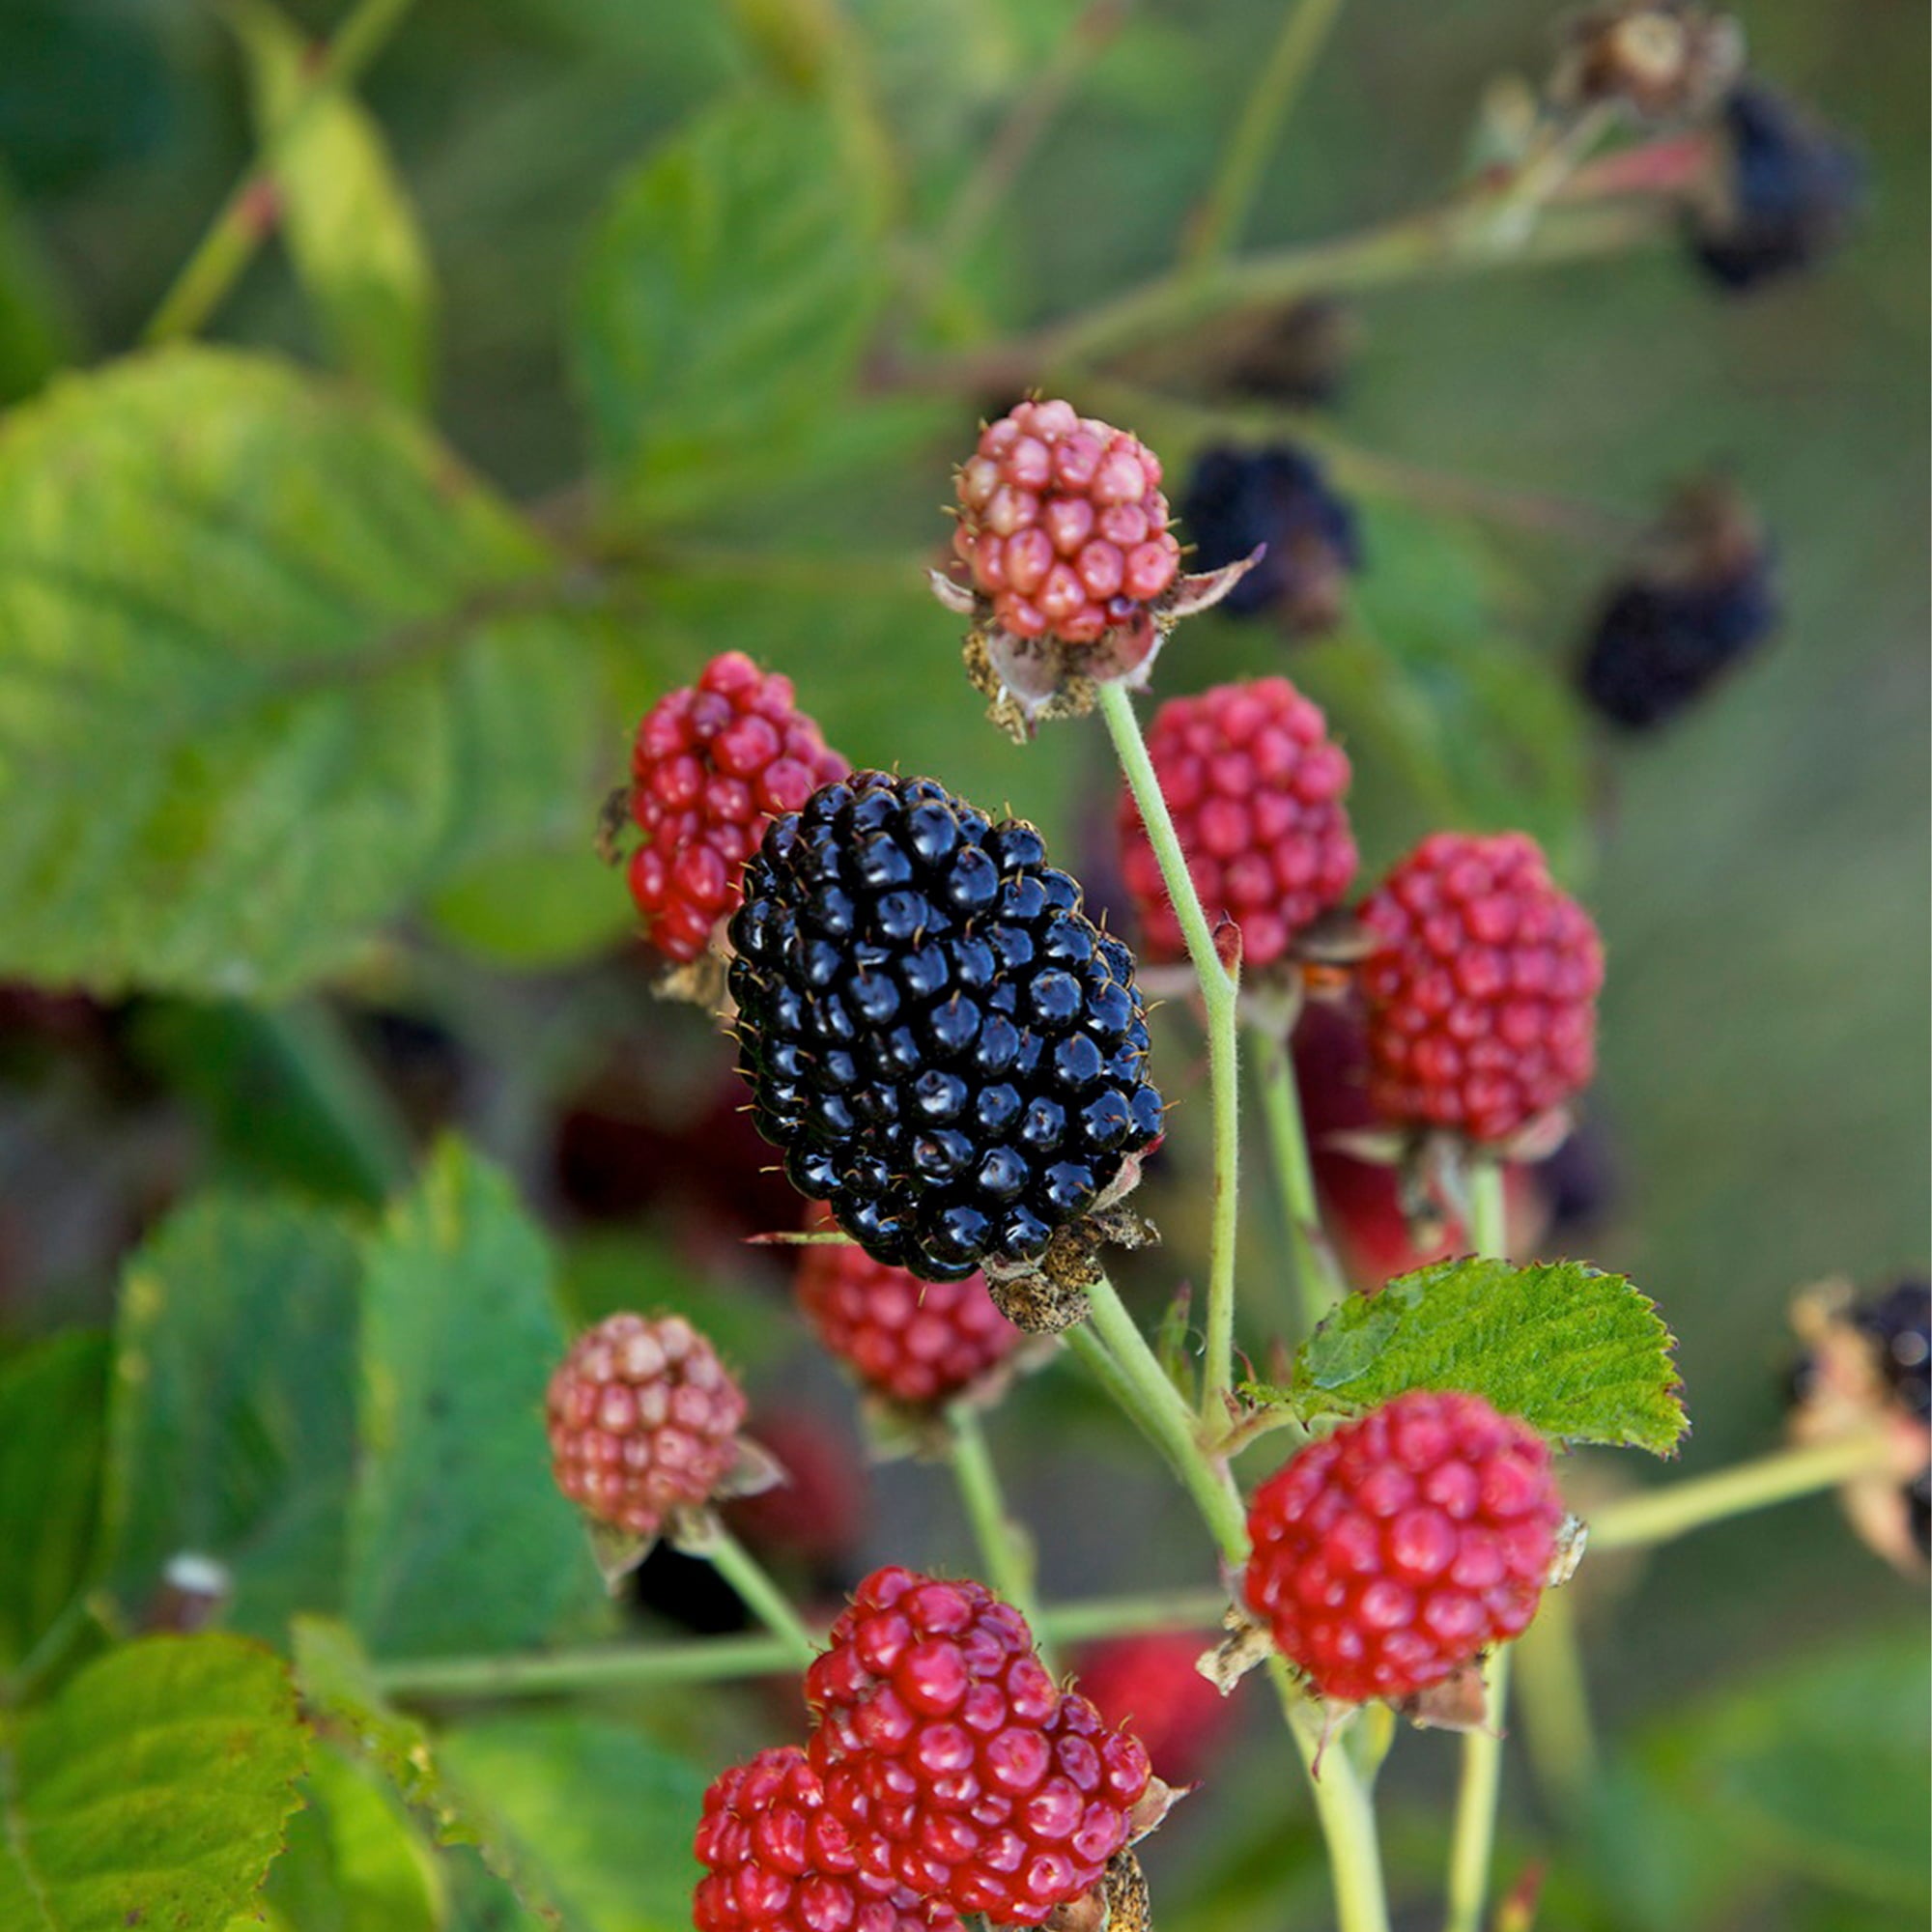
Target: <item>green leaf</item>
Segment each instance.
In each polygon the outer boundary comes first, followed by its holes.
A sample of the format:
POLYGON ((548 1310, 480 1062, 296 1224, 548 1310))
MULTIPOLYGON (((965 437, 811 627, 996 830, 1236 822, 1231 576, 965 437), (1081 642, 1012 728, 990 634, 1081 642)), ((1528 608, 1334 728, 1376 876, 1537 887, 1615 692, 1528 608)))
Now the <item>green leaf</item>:
POLYGON ((346 1544, 346 1514, 355 1456, 355 1345, 358 1254, 342 1223, 319 1208, 288 1202, 214 1196, 176 1213, 131 1259, 125 1272, 116 1335, 116 1383, 109 1440, 106 1583, 130 1619, 142 1614, 170 1557, 185 1550, 214 1558, 229 1567, 235 1593, 230 1621, 242 1630, 277 1637, 295 1609, 328 1607, 340 1602, 346 1544))
POLYGON ((1470 1391, 1550 1436, 1570 1441, 1643 1447, 1658 1455, 1670 1455, 1688 1424, 1679 1397, 1672 1338, 1651 1301, 1623 1277, 1572 1262, 1518 1266, 1499 1260, 1470 1259, 1435 1265, 1396 1279, 1373 1296, 1350 1297, 1325 1319, 1299 1352, 1288 1399, 1304 1414, 1353 1413, 1415 1388, 1470 1391))
MULTIPOLYGON (((321 1731, 382 1775, 406 1805, 424 1819, 439 1845, 475 1847, 485 1867, 543 1919, 555 1923, 563 1915, 544 1884, 508 1840, 499 1825, 447 1776, 438 1746, 415 1719, 396 1710, 383 1695, 377 1676, 350 1630, 333 1620, 301 1616, 294 1625, 296 1674, 306 1708, 321 1731)), ((476 1893, 479 1888, 459 1883, 459 1893, 476 1893)), ((481 1888, 481 1897, 497 1896, 498 1887, 481 1888)))
POLYGON ((453 1142, 436 1153, 417 1192, 395 1206, 366 1252, 362 1342, 362 1463, 352 1512, 347 1591, 351 1622, 378 1653, 408 1656, 517 1647, 552 1635, 565 1620, 581 1623, 603 1599, 582 1523, 553 1482, 543 1423, 544 1387, 566 1344, 553 1291, 551 1256, 505 1179, 453 1142))
MULTIPOLYGON (((406 189, 395 172, 381 128, 359 102, 338 90, 310 105, 278 151, 275 171, 281 224, 299 280, 317 310, 332 362, 401 405, 420 409, 427 400, 435 292, 432 269, 406 189)), ((223 0, 246 54, 257 128, 266 141, 285 124, 305 92, 311 51, 303 36, 267 0, 223 0)))
POLYGON ((100 1483, 109 1348, 105 1334, 75 1330, 50 1338, 10 1361, 0 1373, 0 1523, 7 1524, 4 1559, 0 1559, 0 1673, 21 1662, 84 1582, 95 1547, 100 1483))
POLYGON ((197 1112, 226 1165, 243 1175, 374 1205, 408 1178, 412 1154, 407 1133, 374 1072, 347 1036, 339 1016, 320 1002, 297 1003, 268 1009, 232 1002, 156 1002, 136 1013, 133 1032, 137 1049, 197 1112))
POLYGON ((49 980, 270 998, 338 965, 439 881, 492 848, 529 842, 591 821, 599 743, 593 665, 575 646, 553 559, 435 442, 381 407, 265 358, 182 348, 64 382, 0 423, 0 970, 49 980))
POLYGON ((755 479, 785 475, 808 440, 844 403, 884 283, 877 241, 881 193, 853 131, 829 105, 760 91, 717 104, 659 151, 621 191, 593 242, 578 293, 575 365, 602 466, 638 507, 660 516, 697 507, 755 479))
POLYGON ((374 1769, 327 1746, 315 1750, 304 1788, 305 1807, 291 1820, 288 1848, 270 1869, 265 1901, 286 1923, 304 1932, 436 1932, 444 1919, 445 1887, 442 1869, 410 1819, 396 1793, 374 1769))
POLYGON ((708 1778, 703 1772, 630 1729, 595 1719, 559 1717, 495 1720, 455 1728, 441 1739, 440 1750, 456 1778, 487 1804, 569 1910, 599 1932, 683 1932, 690 1923, 692 1889, 698 1873, 690 1846, 708 1778))
POLYGON ((283 1663, 238 1636, 147 1638, 107 1655, 77 1676, 53 1703, 10 1720, 0 1735, 0 1783, 7 1826, 0 1846, 0 1924, 25 1932, 121 1932, 128 1927, 215 1929, 250 1905, 282 1840, 284 1822, 296 1806, 307 1744, 283 1663))
POLYGON ((427 908, 440 934, 488 961, 512 971, 547 970, 582 964, 610 952, 637 932, 639 919, 621 872, 601 862, 583 826, 547 847, 494 856, 439 891, 427 908))

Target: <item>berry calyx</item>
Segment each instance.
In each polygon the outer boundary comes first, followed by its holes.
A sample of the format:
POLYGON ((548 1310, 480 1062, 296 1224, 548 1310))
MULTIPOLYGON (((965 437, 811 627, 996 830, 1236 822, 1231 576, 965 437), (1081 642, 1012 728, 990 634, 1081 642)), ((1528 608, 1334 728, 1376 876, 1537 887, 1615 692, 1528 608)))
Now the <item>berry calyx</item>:
POLYGON ((961 1279, 988 1261, 1031 1260, 1133 1177, 1125 1163, 1161 1133, 1162 1100, 1146 1074, 1149 1036, 1130 952, 1085 918, 1078 883, 1048 864, 1038 832, 1019 821, 997 823, 933 781, 867 772, 819 789, 803 811, 777 819, 745 873, 745 903, 731 924, 738 1044, 760 1133, 785 1151, 787 1175, 875 1260, 932 1282, 961 1279))
POLYGON ((551 1378, 545 1406, 554 1471, 559 1489, 597 1522, 646 1542, 657 1537, 674 1513, 702 1506, 725 1487, 742 1455, 738 1433, 747 1413, 746 1398, 707 1340, 678 1315, 653 1320, 619 1312, 580 1336, 551 1378))
MULTIPOLYGON (((1263 970, 1286 957, 1299 932, 1343 899, 1355 873, 1357 852, 1343 801, 1351 776, 1347 754, 1327 737, 1322 712, 1283 677, 1269 677, 1225 685, 1163 703, 1151 724, 1147 746, 1187 860, 1190 876, 1210 921, 1233 919, 1240 928, 1243 970, 1263 970)), ((1124 874, 1142 923, 1148 957, 1172 960, 1184 956, 1184 939, 1131 791, 1122 787, 1117 810, 1124 874)))
POLYGON ((1411 1391, 1303 1449, 1256 1492, 1248 1517, 1253 1551, 1244 1578, 1247 1604, 1321 1694, 1342 1702, 1401 1701, 1441 1681, 1491 1644, 1520 1635, 1534 1614, 1554 1561, 1563 1511, 1551 1481, 1548 1446, 1532 1430, 1471 1394, 1411 1391))
MULTIPOLYGON (((807 1246, 797 1277, 798 1302, 825 1349, 848 1367, 867 1390, 904 1409, 932 1409, 972 1388, 1007 1361, 1023 1336, 998 1310, 978 1271, 952 1282, 924 1282, 902 1268, 879 1263, 854 1242, 807 1246)), ((819 1208, 807 1225, 821 1228, 833 1225, 829 1214, 819 1208)))
POLYGON ((628 811, 644 838, 628 862, 628 882, 650 942, 673 960, 689 964, 705 952, 718 923, 739 904, 741 869, 772 817, 801 806, 814 787, 848 771, 847 761, 827 748, 816 724, 796 708, 791 681, 777 673, 764 673, 745 654, 731 650, 710 661, 694 686, 669 692, 646 714, 635 732, 628 811))
POLYGON ((961 1932, 955 1916, 860 1870, 848 1826, 826 1806, 823 1786, 801 1749, 787 1747, 761 1750, 747 1764, 727 1769, 708 1787, 695 1837, 694 1852, 706 1870, 695 1889, 694 1922, 696 1932, 961 1932))
POLYGON ((1594 1071, 1596 1001, 1603 980, 1602 943, 1586 911, 1552 883, 1540 847, 1524 835, 1475 836, 1444 833, 1430 836, 1395 867, 1360 912, 1377 944, 1359 971, 1366 1008, 1371 1100, 1382 1118, 1406 1126, 1454 1130, 1479 1145, 1503 1142, 1586 1086, 1594 1071))
POLYGON ((974 1581, 948 1582, 890 1567, 864 1579, 806 1679, 806 1698, 817 1722, 809 1748, 832 1809, 851 1826, 861 1869, 963 1913, 983 1913, 1002 1925, 1035 1925, 1092 1889, 1133 1833, 1133 1814, 1151 1782, 1147 1753, 1135 1737, 1110 1729, 1087 1697, 1061 1690, 1038 1658, 1025 1618, 974 1581))
POLYGON ((1321 464, 1293 445, 1280 444, 1250 451, 1227 447, 1208 449, 1198 459, 1181 505, 1181 523, 1195 545, 1197 560, 1206 571, 1231 565, 1264 545, 1265 554, 1228 592, 1223 606, 1231 617, 1273 616, 1291 636, 1311 636, 1332 628, 1342 614, 1348 581, 1361 566, 1361 549, 1354 508, 1331 490, 1321 464))

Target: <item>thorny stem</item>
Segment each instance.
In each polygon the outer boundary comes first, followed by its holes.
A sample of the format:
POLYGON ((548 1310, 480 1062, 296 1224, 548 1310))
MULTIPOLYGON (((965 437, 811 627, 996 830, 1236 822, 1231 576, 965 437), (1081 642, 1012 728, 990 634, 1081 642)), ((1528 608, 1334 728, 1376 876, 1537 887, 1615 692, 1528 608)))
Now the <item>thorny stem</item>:
POLYGON ((303 90, 234 188, 158 305, 142 334, 144 342, 157 344, 197 334, 233 289, 268 231, 261 213, 264 197, 273 191, 276 168, 285 158, 292 143, 321 102, 351 86, 398 29, 412 0, 359 0, 306 76, 303 90))
MULTIPOLYGON (((1510 1651, 1499 1645, 1491 1653, 1487 1669, 1487 1707, 1483 1722, 1463 1735, 1462 1770, 1451 1838, 1445 1932, 1480 1932, 1489 1886, 1501 1780, 1502 1732, 1507 1703, 1510 1651)), ((1478 1154, 1472 1157, 1469 1175, 1470 1236, 1478 1256, 1507 1260, 1506 1200, 1503 1168, 1499 1161, 1478 1154)))
POLYGON ((1817 1443, 1782 1450, 1709 1475, 1674 1484, 1603 1507, 1589 1521, 1588 1549, 1599 1551, 1658 1544, 1736 1516, 1836 1487, 1861 1476, 1883 1473, 1894 1467, 1898 1450, 1883 1432, 1873 1430, 1817 1443))
POLYGON ((987 1581, 1026 1618, 1044 1653, 1048 1642, 1036 1588, 1034 1560, 1024 1533, 1009 1515, 982 1425, 979 1407, 969 1400, 952 1403, 946 1412, 948 1453, 962 1502, 987 1572, 987 1581))
POLYGON ((1224 1420, 1226 1393, 1232 1388, 1239 1134, 1237 978, 1223 965, 1128 695, 1118 682, 1100 685, 1099 705, 1159 867, 1200 984, 1208 1031, 1212 1117, 1213 1190, 1202 1411, 1211 1426, 1224 1420))
POLYGON ((1185 243, 1183 261, 1199 264, 1224 255, 1237 243, 1250 213, 1268 158, 1339 14, 1342 0, 1291 0, 1272 50, 1253 87, 1225 147, 1217 173, 1185 243))
POLYGON ((1312 1330, 1347 1293, 1322 1230, 1293 1059, 1292 1036, 1278 1027, 1256 1031, 1261 1060, 1261 1090, 1283 1210, 1288 1225, 1290 1252, 1306 1328, 1312 1330))
POLYGON ((784 1646, 788 1662, 799 1667, 809 1666, 818 1654, 818 1641, 787 1599, 742 1545, 722 1524, 706 1542, 703 1553, 751 1610, 784 1646))
MULTIPOLYGON (((782 1674, 795 1666, 793 1643, 765 1634, 666 1643, 608 1645, 520 1655, 393 1660, 376 1664, 376 1675, 384 1691, 409 1697, 492 1698, 612 1691, 672 1684, 720 1681, 782 1674)), ((1167 1629, 1213 1629, 1226 1605, 1225 1591, 1200 1589, 1077 1601, 1044 1608, 1035 1630, 1065 1643, 1167 1629)))

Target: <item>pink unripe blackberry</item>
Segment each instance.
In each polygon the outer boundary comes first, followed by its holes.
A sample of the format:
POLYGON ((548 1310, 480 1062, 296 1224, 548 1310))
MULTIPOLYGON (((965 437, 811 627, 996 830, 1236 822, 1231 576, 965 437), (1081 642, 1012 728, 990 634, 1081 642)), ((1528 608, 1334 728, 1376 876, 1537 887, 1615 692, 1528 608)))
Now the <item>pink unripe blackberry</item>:
POLYGON ((1038 1658, 1025 1618, 975 1581, 943 1582, 895 1567, 865 1578, 806 1678, 806 1698, 818 1723, 809 1747, 832 1808, 851 1826, 861 1868, 965 1914, 979 1912, 1005 1925, 1038 1925, 1054 1909, 1090 1891, 1131 1834, 1133 1810, 1149 1790, 1148 1755, 1136 1738, 1110 1729, 1087 1698, 1061 1690, 1038 1658))
POLYGON ((747 1413, 746 1399, 707 1340, 677 1315, 654 1320, 622 1312, 606 1319, 578 1339, 550 1379, 547 1417, 554 1470, 559 1489, 598 1522, 646 1540, 656 1537, 672 1512, 701 1505, 718 1493, 742 1454, 737 1435, 747 1413))
POLYGON ((799 808, 819 784, 846 775, 849 765, 826 747, 816 724, 796 708, 792 684, 781 674, 761 672, 748 656, 731 650, 710 661, 695 686, 668 692, 640 722, 634 739, 629 812, 644 837, 629 862, 628 881, 650 942, 674 960, 689 963, 704 952, 719 922, 737 909, 743 867, 772 818, 799 808))
POLYGON ((1364 904, 1361 917, 1378 942, 1360 969, 1367 1012, 1371 1099, 1382 1118, 1403 1124, 1457 1130, 1476 1143, 1500 1143, 1586 1086, 1594 1071, 1596 1003, 1604 973, 1602 944, 1588 913, 1552 883, 1540 847, 1520 833, 1483 837, 1439 832, 1422 840, 1364 904))
MULTIPOLYGON (((972 1386, 1003 1363, 1022 1340, 1021 1332, 998 1313, 980 1271, 952 1282, 925 1283, 903 1268, 875 1262, 854 1242, 807 1247, 796 1285, 800 1305, 826 1350, 851 1369, 866 1388, 903 1407, 923 1408, 942 1404, 972 1386)), ((810 1225, 822 1230, 836 1226, 823 1207, 814 1208, 810 1225)))
POLYGON ((1471 1394, 1410 1391, 1303 1449, 1257 1491, 1248 1513, 1252 1553, 1244 1580, 1247 1604, 1321 1695, 1341 1701, 1402 1700, 1441 1681, 1491 1644, 1518 1637, 1533 1618, 1557 1552, 1563 1510, 1554 1490, 1548 1447, 1535 1432, 1471 1394))
POLYGON ((1148 606, 1173 586, 1181 561, 1179 543, 1171 533, 1159 460, 1135 438, 1095 418, 1081 418, 1067 401, 1026 401, 981 432, 976 453, 956 474, 959 518, 952 545, 1004 630, 1019 639, 1053 638, 1071 644, 1092 644, 1112 627, 1144 621, 1148 606))
POLYGON ((1189 1784, 1206 1768, 1235 1713, 1235 1708, 1200 1671, 1197 1662, 1209 1643, 1197 1633, 1168 1631, 1138 1634, 1098 1641, 1083 1649, 1077 1661, 1076 1684, 1110 1725, 1131 1730, 1144 1746, 1158 1776, 1171 1784, 1189 1784))
MULTIPOLYGON (((1169 700, 1155 713, 1148 747, 1208 920, 1232 918, 1240 928, 1244 968, 1263 969, 1283 958, 1303 928, 1342 900, 1355 873, 1357 855, 1344 802, 1351 772, 1347 754, 1326 736, 1324 715, 1285 678, 1265 676, 1169 700)), ((1123 786, 1117 810, 1126 882, 1134 896, 1151 958, 1179 959, 1185 953, 1182 935, 1139 811, 1123 786)))
POLYGON ((697 1932, 961 1932, 955 1916, 859 1871, 849 1829, 825 1806, 823 1787, 801 1750, 788 1747, 762 1750, 747 1764, 724 1771, 706 1792, 693 1847, 705 1870, 694 1893, 694 1923, 697 1932))

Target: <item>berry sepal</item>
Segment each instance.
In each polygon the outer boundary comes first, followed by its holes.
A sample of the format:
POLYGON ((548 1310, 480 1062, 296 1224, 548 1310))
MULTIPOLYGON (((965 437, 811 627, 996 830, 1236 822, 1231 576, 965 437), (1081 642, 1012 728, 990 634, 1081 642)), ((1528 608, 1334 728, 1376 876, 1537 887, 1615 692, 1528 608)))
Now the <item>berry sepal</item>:
POLYGON ((657 1531, 648 1535, 586 1515, 585 1525, 594 1563, 611 1595, 619 1594, 625 1582, 661 1542, 685 1556, 708 1559, 727 1532, 716 1505, 768 1492, 790 1483, 790 1474, 775 1455, 752 1439, 741 1435, 737 1439, 737 1457, 729 1470, 719 1480, 705 1502, 674 1505, 665 1515, 657 1531))

